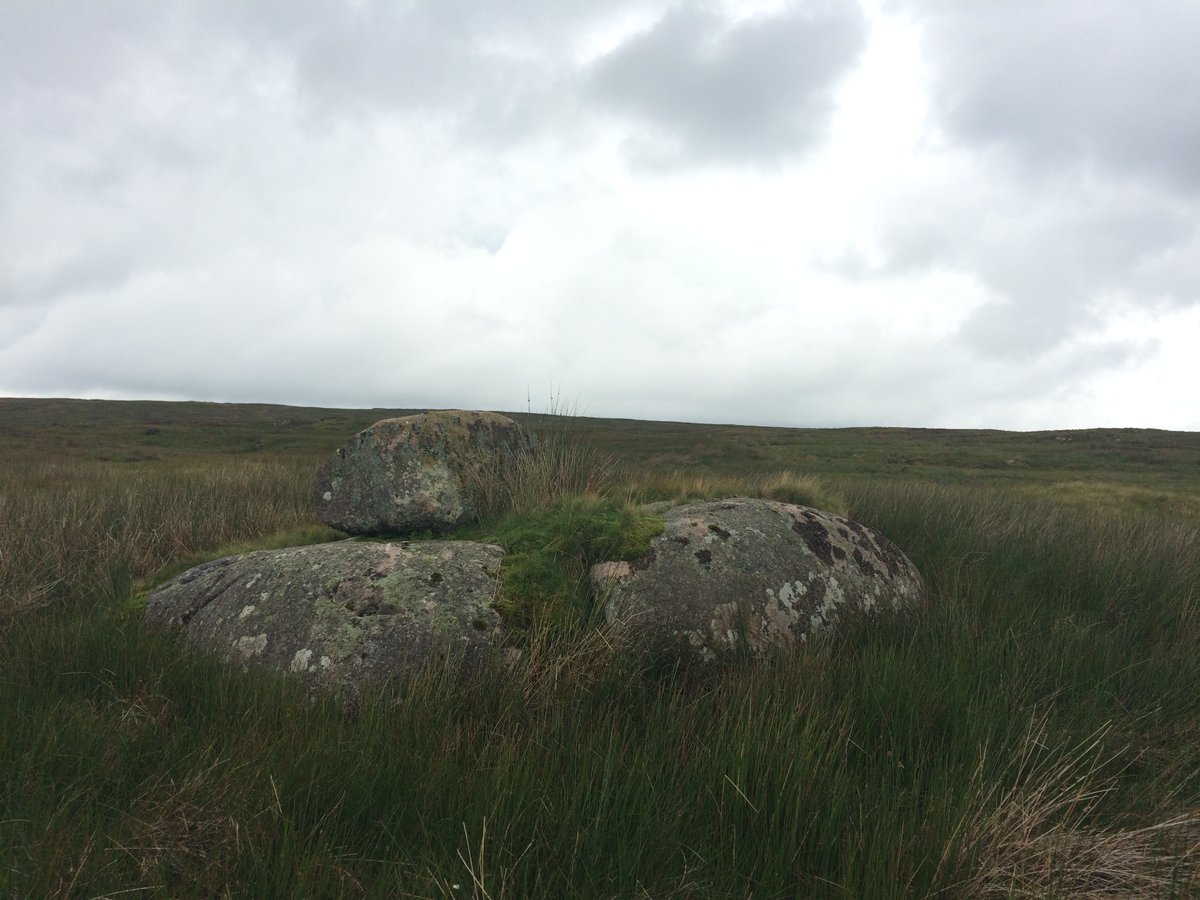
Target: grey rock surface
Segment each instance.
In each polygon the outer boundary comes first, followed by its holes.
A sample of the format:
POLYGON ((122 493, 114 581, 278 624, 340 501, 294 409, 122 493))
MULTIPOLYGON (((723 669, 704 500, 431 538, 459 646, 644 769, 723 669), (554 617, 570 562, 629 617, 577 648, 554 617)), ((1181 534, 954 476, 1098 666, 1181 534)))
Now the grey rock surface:
POLYGON ((364 683, 386 683, 409 668, 449 654, 469 667, 491 651, 501 638, 501 619, 492 604, 499 590, 498 572, 503 550, 493 545, 462 541, 340 542, 285 549, 258 551, 217 560, 193 568, 154 591, 147 600, 146 621, 153 626, 183 629, 191 643, 219 651, 238 664, 267 666, 299 675, 311 683, 353 693, 364 683))
POLYGON ((925 603, 926 592, 922 577, 905 555, 876 530, 845 518, 805 507, 768 500, 736 498, 678 506, 664 513, 665 532, 653 540, 648 554, 634 562, 602 563, 593 567, 590 574, 609 622, 643 636, 667 651, 708 661, 732 651, 761 655, 803 643, 844 616, 916 608, 925 603))
POLYGON ((472 521, 476 515, 469 489, 468 473, 475 468, 503 465, 517 454, 531 451, 536 447, 532 434, 508 417, 495 413, 450 410, 382 420, 354 436, 319 468, 314 485, 314 505, 320 519, 329 526, 351 534, 368 535, 409 533, 426 529, 441 531, 472 521))

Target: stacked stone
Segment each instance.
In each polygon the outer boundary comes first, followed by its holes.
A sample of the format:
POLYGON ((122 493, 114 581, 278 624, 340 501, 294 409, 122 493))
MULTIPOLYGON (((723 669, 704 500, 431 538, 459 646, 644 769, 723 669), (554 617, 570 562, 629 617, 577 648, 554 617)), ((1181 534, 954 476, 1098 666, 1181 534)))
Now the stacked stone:
MULTIPOLYGON (((385 684, 415 666, 447 660, 470 667, 508 642, 497 607, 503 548, 482 542, 410 539, 414 532, 446 532, 478 517, 471 482, 473 477, 503 477, 504 467, 537 450, 534 437, 509 417, 487 412, 442 411, 380 421, 351 438, 318 469, 313 500, 321 521, 358 539, 304 547, 247 553, 198 566, 159 588, 148 599, 146 618, 152 625, 182 629, 191 643, 219 651, 238 664, 270 666, 354 697, 364 683, 385 684)), ((917 608, 927 601, 925 587, 914 565, 880 533, 852 520, 800 506, 759 499, 733 498, 674 507, 664 513, 664 530, 641 559, 593 566, 591 580, 611 627, 680 657, 710 662, 735 654, 763 655, 798 647, 847 616, 917 608)))

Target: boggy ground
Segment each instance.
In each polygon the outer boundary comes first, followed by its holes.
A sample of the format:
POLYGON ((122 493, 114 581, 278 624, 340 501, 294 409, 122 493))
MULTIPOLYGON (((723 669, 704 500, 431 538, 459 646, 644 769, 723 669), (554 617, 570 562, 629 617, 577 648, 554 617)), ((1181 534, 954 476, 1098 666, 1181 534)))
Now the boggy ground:
POLYGON ((357 429, 398 411, 300 410, 282 407, 8 400, 0 403, 0 793, 0 896, 348 896, 603 897, 1196 896, 1200 821, 1200 540, 1200 435, 1132 430, 1027 434, 878 429, 786 430, 573 419, 563 443, 575 468, 551 498, 498 489, 486 531, 510 547, 506 613, 530 619, 532 634, 518 667, 456 682, 435 671, 415 676, 399 703, 366 696, 356 709, 306 701, 294 682, 241 674, 143 628, 134 598, 147 579, 232 549, 301 544, 336 536, 315 522, 307 498, 315 464, 357 429), (792 660, 717 673, 680 670, 621 652, 587 615, 586 564, 615 545, 647 539, 636 503, 742 492, 821 505, 879 528, 911 557, 930 584, 931 608, 921 619, 850 628, 792 660))

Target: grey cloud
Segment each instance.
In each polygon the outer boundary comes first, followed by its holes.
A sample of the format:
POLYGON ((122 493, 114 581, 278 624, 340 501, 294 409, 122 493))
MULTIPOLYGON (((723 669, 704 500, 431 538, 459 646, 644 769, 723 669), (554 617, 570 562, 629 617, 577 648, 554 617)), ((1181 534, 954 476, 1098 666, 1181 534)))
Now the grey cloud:
POLYGON ((45 309, 0 305, 0 350, 6 351, 28 337, 35 334, 46 320, 48 313, 45 309))
POLYGON ((849 72, 866 42, 866 23, 861 8, 854 2, 800 3, 781 13, 734 22, 698 5, 677 6, 648 31, 624 43, 596 65, 589 81, 590 94, 619 112, 631 114, 650 127, 655 136, 668 139, 676 156, 741 160, 769 160, 800 155, 822 136, 833 109, 832 89, 849 72))
POLYGON ((127 69, 129 61, 151 46, 168 44, 172 16, 153 0, 98 0, 83 4, 56 3, 49 0, 6 0, 0 11, 0 80, 9 86, 9 98, 14 88, 27 92, 67 92, 90 94, 99 86, 120 78, 127 69))
POLYGON ((895 0, 887 7, 908 14, 921 31, 923 55, 931 73, 931 112, 947 158, 969 159, 968 171, 913 190, 893 208, 881 235, 892 272, 944 267, 972 272, 997 298, 972 314, 961 336, 980 353, 1029 360, 1096 326, 1097 309, 1108 303, 1179 306, 1200 303, 1200 273, 1187 259, 1200 237, 1200 115, 1200 6, 1171 0, 1017 0, 989 5, 935 0, 895 0))
POLYGON ((460 0, 321 2, 314 0, 163 0, 97 0, 82 5, 48 0, 15 0, 0 7, 0 114, 21 115, 20 126, 53 134, 71 130, 103 108, 134 105, 163 75, 185 85, 194 83, 192 70, 227 70, 231 101, 251 102, 263 79, 286 79, 299 111, 314 115, 319 129, 350 115, 366 120, 380 111, 438 117, 439 121, 469 130, 473 139, 510 141, 545 132, 573 110, 574 39, 610 19, 659 0, 615 0, 611 3, 460 0))
POLYGON ((1053 178, 1064 165, 1100 168, 1193 191, 1200 190, 1200 41, 1200 4, 1171 0, 1031 0, 986 4, 922 0, 899 0, 893 5, 913 13, 923 30, 925 54, 934 71, 934 105, 947 131, 965 142, 997 146, 1011 152, 1032 173, 1053 178))
MULTIPOLYGON (((366 121, 379 112, 420 116, 427 127, 448 126, 476 143, 508 146, 548 135, 563 143, 587 140, 596 104, 646 120, 676 144, 681 158, 764 160, 797 155, 820 138, 832 112, 832 90, 853 65, 866 40, 866 20, 855 0, 808 0, 783 11, 735 21, 702 3, 671 5, 650 31, 628 40, 596 65, 586 69, 579 54, 586 37, 634 14, 654 16, 667 0, 618 0, 610 3, 464 0, 399 3, 376 0, 333 4, 304 0, 222 0, 124 4, 101 0, 78 15, 66 5, 47 2, 45 14, 27 0, 11 12, 10 57, 0 69, 48 94, 37 123, 64 114, 63 96, 120 96, 129 77, 153 77, 132 64, 156 57, 167 72, 202 53, 206 69, 222 58, 245 70, 237 90, 247 101, 265 72, 290 80, 299 110, 315 116, 318 129, 349 116, 366 121)), ((65 112, 72 120, 87 116, 86 108, 65 112)))
POLYGON ((374 0, 334 5, 309 1, 249 3, 230 1, 198 5, 195 15, 232 41, 255 41, 293 71, 302 102, 325 119, 387 111, 436 115, 438 121, 466 131, 473 140, 511 143, 545 133, 575 113, 573 39, 596 25, 648 4, 649 0, 623 0, 602 4, 573 0, 551 3, 534 0, 429 0, 408 3, 374 0))
MULTIPOLYGON (((1198 241, 1196 192, 1200 190, 1200 84, 1200 6, 1160 0, 1132 4, 1114 0, 1021 0, 1000 4, 967 4, 945 0, 898 0, 890 6, 910 14, 922 30, 924 56, 933 74, 931 101, 936 123, 955 149, 971 153, 970 172, 911 189, 894 205, 880 236, 889 259, 879 273, 894 274, 943 267, 972 272, 995 296, 964 322, 960 337, 980 355, 1027 362, 1044 356, 1071 339, 1099 328, 1103 303, 1179 306, 1200 303, 1200 270, 1188 260, 1198 241)), ((1126 347, 1093 358, 1097 369, 1137 356, 1138 350, 1126 347)), ((847 259, 846 272, 862 275, 861 261, 847 259)))

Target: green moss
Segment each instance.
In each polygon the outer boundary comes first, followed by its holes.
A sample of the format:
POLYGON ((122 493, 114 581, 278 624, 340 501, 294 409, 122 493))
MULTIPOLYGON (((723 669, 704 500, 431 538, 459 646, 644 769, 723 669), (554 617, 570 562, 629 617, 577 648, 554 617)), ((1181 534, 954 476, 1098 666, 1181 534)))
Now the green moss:
POLYGON ((501 568, 502 588, 498 609, 509 624, 529 626, 534 620, 581 621, 591 615, 593 601, 588 574, 591 565, 601 561, 634 559, 648 552, 651 540, 665 530, 663 520, 642 513, 635 507, 608 499, 568 497, 543 510, 510 515, 486 526, 478 526, 456 533, 455 537, 498 543, 506 551, 501 568))

